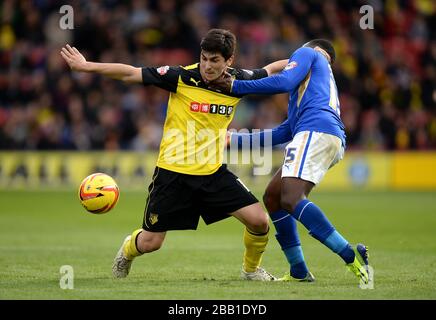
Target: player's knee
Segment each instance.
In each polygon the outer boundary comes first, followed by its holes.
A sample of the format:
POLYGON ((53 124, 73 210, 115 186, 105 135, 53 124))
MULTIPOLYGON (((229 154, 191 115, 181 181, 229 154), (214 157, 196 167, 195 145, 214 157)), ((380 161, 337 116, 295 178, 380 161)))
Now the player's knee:
POLYGON ((299 201, 298 202, 295 198, 289 197, 281 197, 280 202, 281 208, 291 213, 294 212, 296 206, 299 201))
POLYGON ((268 215, 265 213, 261 213, 263 214, 259 214, 247 227, 248 227, 250 231, 257 233, 264 233, 268 231, 269 226, 269 222, 268 215))
POLYGON ((266 208, 269 213, 275 212, 279 210, 280 210, 280 194, 275 193, 268 189, 266 189, 264 194, 263 197, 263 201, 266 208))

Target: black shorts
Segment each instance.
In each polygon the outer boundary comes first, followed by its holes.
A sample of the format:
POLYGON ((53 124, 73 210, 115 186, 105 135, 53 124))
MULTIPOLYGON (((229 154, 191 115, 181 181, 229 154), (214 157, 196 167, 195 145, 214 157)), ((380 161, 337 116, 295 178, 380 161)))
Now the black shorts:
POLYGON ((154 172, 152 181, 148 188, 149 192, 144 213, 143 229, 152 232, 161 232, 171 230, 197 230, 200 215, 207 225, 229 217, 232 212, 244 207, 258 202, 258 200, 238 178, 227 169, 226 165, 222 165, 217 172, 210 175, 190 175, 179 173, 156 167, 154 172))

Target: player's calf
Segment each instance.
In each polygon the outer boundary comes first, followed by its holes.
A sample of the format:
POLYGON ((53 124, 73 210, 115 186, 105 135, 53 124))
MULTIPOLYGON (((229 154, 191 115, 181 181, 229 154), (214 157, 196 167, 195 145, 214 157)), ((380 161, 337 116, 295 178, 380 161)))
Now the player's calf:
POLYGON ((136 229, 132 234, 127 236, 124 241, 116 255, 113 262, 112 270, 114 277, 118 278, 122 278, 127 277, 130 271, 132 263, 134 258, 146 253, 158 250, 161 246, 165 237, 165 233, 154 233, 148 232, 142 229, 136 229))
POLYGON ((143 230, 138 234, 135 247, 131 249, 133 250, 136 249, 138 253, 142 254, 144 253, 148 253, 159 250, 161 247, 165 238, 166 233, 164 232, 151 232, 144 230, 140 229, 143 230))

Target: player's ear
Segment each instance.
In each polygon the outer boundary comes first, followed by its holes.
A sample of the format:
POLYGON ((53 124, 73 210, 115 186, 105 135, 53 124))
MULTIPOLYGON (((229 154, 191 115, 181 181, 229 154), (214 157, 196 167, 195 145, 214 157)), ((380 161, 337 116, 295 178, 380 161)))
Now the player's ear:
POLYGON ((226 63, 227 67, 230 67, 232 64, 234 60, 234 55, 230 56, 232 57, 228 57, 230 58, 226 60, 226 63))

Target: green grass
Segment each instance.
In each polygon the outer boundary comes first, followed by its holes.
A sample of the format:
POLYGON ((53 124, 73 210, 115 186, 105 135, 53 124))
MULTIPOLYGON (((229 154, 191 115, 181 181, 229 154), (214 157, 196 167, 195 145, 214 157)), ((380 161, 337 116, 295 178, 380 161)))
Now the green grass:
MULTIPOLYGON (((263 283, 240 281, 239 276, 243 251, 241 224, 232 218, 208 227, 201 223, 198 230, 169 232, 161 250, 136 259, 128 278, 119 280, 112 278, 111 271, 112 260, 126 234, 140 226, 146 194, 124 192, 117 207, 110 213, 99 216, 86 213, 77 200, 75 192, 10 192, 0 191, 0 299, 223 299, 428 299, 436 299, 436 201, 433 193, 350 192, 346 193, 314 193, 312 199, 323 209, 340 232, 352 243, 362 241, 370 247, 371 263, 375 270, 374 290, 361 290, 352 273, 347 273, 342 261, 314 239, 301 227, 300 232, 308 265, 318 280, 314 283, 263 283), (74 290, 61 290, 59 284, 61 276, 59 270, 62 265, 71 265, 74 269, 74 290)), ((289 268, 272 232, 262 265, 273 274, 281 275, 289 268)))

